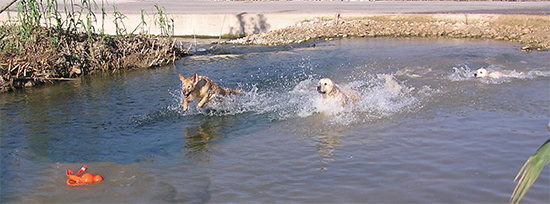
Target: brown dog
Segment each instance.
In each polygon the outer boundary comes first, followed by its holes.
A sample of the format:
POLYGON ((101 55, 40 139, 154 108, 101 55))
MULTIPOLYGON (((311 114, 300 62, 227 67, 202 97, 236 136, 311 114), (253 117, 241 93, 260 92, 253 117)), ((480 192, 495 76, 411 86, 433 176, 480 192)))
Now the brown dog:
POLYGON ((344 105, 351 103, 355 103, 359 101, 359 95, 356 91, 349 89, 342 89, 331 80, 327 78, 324 78, 319 81, 317 88, 317 90, 325 101, 338 102, 344 105))
POLYGON ((192 77, 186 78, 179 74, 179 77, 182 82, 183 105, 184 110, 188 110, 188 103, 196 99, 200 100, 198 104, 198 108, 203 108, 207 104, 217 95, 225 96, 233 94, 238 94, 242 92, 242 90, 233 90, 229 88, 221 88, 215 83, 207 77, 203 76, 199 76, 195 72, 192 77))

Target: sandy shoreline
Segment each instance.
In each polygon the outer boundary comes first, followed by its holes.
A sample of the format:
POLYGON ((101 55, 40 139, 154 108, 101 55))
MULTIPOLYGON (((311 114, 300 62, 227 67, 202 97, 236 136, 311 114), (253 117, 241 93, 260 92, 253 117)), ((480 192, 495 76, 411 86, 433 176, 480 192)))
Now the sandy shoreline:
POLYGON ((359 18, 343 18, 337 15, 332 19, 315 19, 311 21, 301 23, 282 29, 259 34, 255 34, 234 40, 226 41, 226 43, 263 45, 273 45, 299 43, 311 40, 316 40, 337 37, 346 37, 350 36, 361 37, 438 37, 461 38, 477 38, 501 40, 518 42, 524 45, 522 49, 528 52, 535 50, 544 52, 550 48, 550 16, 524 15, 515 15, 455 14, 434 15, 426 14, 414 14, 412 15, 383 15, 359 18))

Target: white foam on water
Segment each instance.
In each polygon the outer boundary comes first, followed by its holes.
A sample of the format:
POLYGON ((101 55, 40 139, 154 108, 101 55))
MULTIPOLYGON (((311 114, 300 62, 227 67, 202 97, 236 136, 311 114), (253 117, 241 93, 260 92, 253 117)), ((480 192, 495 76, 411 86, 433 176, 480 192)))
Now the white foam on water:
MULTIPOLYGON (((144 116, 140 119, 141 123, 153 122, 168 117, 187 117, 197 115, 219 116, 244 114, 265 115, 270 121, 284 121, 292 119, 307 119, 316 123, 321 123, 341 126, 373 122, 398 115, 411 113, 417 111, 429 102, 431 96, 440 91, 426 85, 411 86, 405 81, 398 78, 401 74, 366 74, 358 74, 355 78, 341 79, 333 79, 340 87, 357 91, 361 97, 359 102, 343 106, 338 104, 324 102, 316 89, 320 76, 309 75, 300 77, 285 77, 276 80, 272 79, 256 84, 239 84, 233 88, 242 90, 241 94, 233 95, 224 97, 218 96, 204 108, 197 108, 197 101, 190 103, 187 111, 183 110, 181 89, 170 91, 173 101, 166 107, 144 116)), ((447 76, 450 81, 480 80, 473 77, 473 72, 468 66, 453 68, 454 72, 447 76)), ((547 70, 529 72, 524 76, 549 75, 547 70)), ((429 77, 421 75, 417 77, 429 77)))
MULTIPOLYGON (((320 95, 315 89, 319 79, 311 77, 298 82, 292 89, 286 91, 275 88, 263 90, 259 90, 255 84, 249 89, 243 89, 243 94, 232 96, 231 102, 226 102, 222 103, 216 102, 211 103, 209 107, 217 110, 214 114, 238 114, 246 112, 250 112, 256 114, 266 114, 272 120, 286 120, 292 118, 300 118, 315 117, 319 115, 323 115, 323 121, 344 125, 356 123, 360 123, 391 116, 396 114, 413 111, 417 108, 421 106, 421 99, 417 98, 424 96, 430 91, 428 87, 422 87, 418 90, 414 87, 407 86, 390 75, 381 74, 373 76, 366 80, 357 80, 346 83, 339 83, 343 88, 347 88, 355 90, 361 94, 361 100, 357 103, 344 106, 340 104, 330 103, 323 101, 320 95)), ((205 113, 195 108, 190 108, 186 114, 205 113)))
POLYGON ((485 84, 500 84, 510 82, 515 79, 533 79, 539 77, 550 77, 550 70, 544 69, 545 68, 538 69, 534 69, 526 72, 513 70, 506 70, 504 66, 492 65, 488 66, 486 69, 490 72, 500 72, 504 74, 504 76, 499 78, 483 77, 485 78, 476 78, 474 75, 479 68, 484 68, 486 67, 480 67, 476 69, 472 69, 466 65, 459 67, 453 67, 453 72, 446 78, 452 81, 478 81, 485 84))
POLYGON ((450 74, 447 78, 452 81, 462 81, 471 80, 472 78, 476 78, 474 76, 475 70, 471 70, 466 64, 465 66, 457 67, 453 67, 453 73, 450 74))

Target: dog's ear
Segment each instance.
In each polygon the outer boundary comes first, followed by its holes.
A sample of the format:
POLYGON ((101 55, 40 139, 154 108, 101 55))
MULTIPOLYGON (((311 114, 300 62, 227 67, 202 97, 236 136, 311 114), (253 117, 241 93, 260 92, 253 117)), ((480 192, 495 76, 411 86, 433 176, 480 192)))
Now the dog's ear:
POLYGON ((195 71, 193 78, 193 83, 196 84, 198 83, 199 79, 199 77, 197 73, 195 71))
POLYGON ((180 74, 179 73, 179 77, 181 81, 184 81, 185 77, 184 77, 180 74))

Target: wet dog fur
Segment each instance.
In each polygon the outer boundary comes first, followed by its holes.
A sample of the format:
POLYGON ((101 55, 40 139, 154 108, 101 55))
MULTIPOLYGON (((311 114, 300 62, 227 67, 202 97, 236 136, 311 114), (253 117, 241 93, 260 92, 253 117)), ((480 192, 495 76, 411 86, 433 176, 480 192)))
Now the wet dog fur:
POLYGON ((488 70, 484 68, 479 68, 481 69, 476 70, 476 73, 474 73, 474 77, 479 78, 481 78, 488 77, 497 79, 502 77, 506 77, 508 76, 502 73, 497 71, 493 72, 489 72, 488 70))
POLYGON ((341 88, 330 79, 328 78, 324 78, 319 81, 317 88, 318 93, 320 93, 324 101, 335 102, 344 105, 358 102, 360 97, 358 93, 356 91, 349 89, 345 89, 341 88))
POLYGON ((183 105, 183 109, 188 110, 188 103, 194 101, 195 99, 199 100, 198 105, 199 108, 202 108, 210 102, 216 95, 225 96, 234 94, 238 94, 242 92, 242 90, 233 90, 229 88, 222 88, 215 83, 206 76, 199 76, 196 72, 192 77, 186 78, 179 73, 179 77, 182 82, 183 105))
MULTIPOLYGON (((474 73, 474 77, 481 78, 487 77, 497 79, 503 77, 513 77, 514 75, 509 74, 505 74, 501 72, 496 71, 492 72, 489 72, 488 70, 484 68, 479 68, 481 69, 476 70, 476 73, 474 73)), ((519 75, 524 75, 524 72, 519 72, 519 75)))

